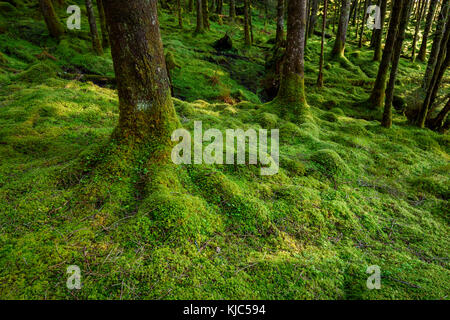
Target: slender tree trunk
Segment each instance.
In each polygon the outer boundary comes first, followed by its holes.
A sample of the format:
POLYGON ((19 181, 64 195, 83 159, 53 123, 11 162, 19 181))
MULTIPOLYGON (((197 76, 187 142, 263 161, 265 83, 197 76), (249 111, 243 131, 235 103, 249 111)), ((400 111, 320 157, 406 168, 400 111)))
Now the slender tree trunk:
MULTIPOLYGON (((357 39, 358 35, 359 25, 359 20, 357 20, 356 23, 355 35, 355 39, 357 39)), ((361 10, 361 5, 363 0, 361 0, 358 5, 356 12, 356 16, 359 16, 359 14, 361 10)))
POLYGON ((102 47, 105 48, 109 47, 109 38, 105 15, 103 3, 104 0, 97 0, 97 6, 99 14, 100 23, 102 36, 102 47))
POLYGON ((250 29, 250 20, 249 13, 250 9, 249 0, 244 0, 244 31, 245 45, 247 46, 251 46, 252 42, 251 40, 250 29))
POLYGON ((369 0, 365 0, 364 2, 364 6, 362 16, 362 23, 361 27, 359 40, 358 47, 361 48, 362 48, 362 40, 364 33, 364 29, 365 23, 367 16, 366 12, 367 10, 369 0))
POLYGON ((194 1, 196 0, 189 0, 188 5, 188 12, 192 12, 194 9, 194 1))
POLYGON ((438 0, 430 0, 430 3, 426 20, 425 29, 424 29, 422 41, 417 57, 418 60, 423 62, 425 61, 427 46, 428 36, 431 29, 435 13, 438 0))
POLYGON ((321 45, 321 49, 319 63, 319 72, 318 76, 317 85, 319 88, 323 87, 323 73, 324 55, 324 51, 325 31, 326 27, 327 11, 327 0, 324 0, 323 14, 322 19, 322 26, 321 45))
POLYGON ((373 60, 376 61, 381 61, 382 53, 382 42, 384 26, 387 8, 387 0, 381 0, 380 15, 380 29, 376 29, 375 31, 374 50, 374 56, 373 60))
POLYGON ((93 48, 96 54, 98 55, 102 55, 103 51, 99 36, 96 22, 96 18, 94 12, 92 2, 92 0, 85 0, 85 4, 86 6, 89 24, 90 28, 90 32, 92 43, 93 48))
POLYGON ((204 33, 204 23, 202 5, 202 1, 204 0, 196 0, 197 8, 196 6, 197 14, 197 23, 195 33, 204 33))
POLYGON ((111 51, 118 88, 120 117, 118 126, 113 136, 118 139, 133 138, 142 143, 155 143, 165 145, 171 145, 170 137, 174 129, 180 125, 171 99, 169 83, 160 32, 157 11, 157 0, 136 0, 132 1, 112 0, 106 0, 104 4, 107 23, 110 31, 111 51))
POLYGON ((288 14, 287 27, 287 45, 280 84, 279 91, 276 100, 283 108, 281 111, 282 115, 292 114, 295 118, 299 119, 308 108, 304 90, 304 49, 306 26, 306 0, 289 0, 287 10, 288 14))
POLYGON ((53 37, 58 39, 64 32, 63 26, 62 26, 57 17, 52 3, 51 0, 39 0, 39 5, 49 32, 49 34, 53 37))
POLYGON ((420 29, 420 25, 422 21, 425 14, 425 9, 427 4, 427 0, 421 0, 421 2, 418 11, 416 22, 415 31, 412 44, 412 48, 411 61, 413 62, 415 61, 416 43, 417 45, 418 34, 420 29))
POLYGON ((401 16, 397 33, 397 36, 395 40, 394 51, 392 59, 392 64, 389 81, 386 89, 385 96, 385 105, 381 125, 389 129, 392 125, 392 105, 394 93, 395 83, 398 67, 404 39, 405 37, 405 31, 407 27, 410 14, 410 9, 412 5, 412 0, 404 0, 404 4, 402 9, 401 16))
POLYGON ((223 0, 218 0, 217 4, 216 13, 220 15, 222 15, 223 11, 223 0))
POLYGON ((284 19, 285 9, 284 4, 285 6, 285 0, 278 0, 277 3, 277 19, 276 38, 276 45, 280 45, 281 43, 284 39, 284 19))
POLYGON ((312 1, 311 10, 309 18, 308 29, 308 35, 309 37, 313 35, 317 18, 318 7, 319 5, 319 0, 310 0, 312 1))
POLYGON ((430 84, 432 73, 436 65, 439 51, 440 51, 441 43, 444 37, 445 28, 449 28, 448 24, 450 23, 448 18, 449 10, 449 0, 444 0, 440 10, 437 21, 436 28, 433 38, 433 42, 425 73, 423 85, 422 87, 427 90, 430 84), (447 27, 445 26, 447 21, 447 27))
POLYGON ((209 30, 210 28, 209 15, 208 0, 202 0, 202 7, 203 25, 204 29, 209 30))
POLYGON ((178 24, 179 28, 183 29, 183 10, 181 2, 181 0, 177 0, 177 10, 178 20, 178 24))
POLYGON ((350 4, 350 0, 341 0, 342 5, 341 10, 340 18, 336 38, 333 49, 331 55, 335 57, 343 57, 345 48, 346 37, 349 19, 350 4))
POLYGON ((397 33, 400 15, 404 0, 394 0, 393 7, 391 13, 388 33, 383 52, 382 58, 380 63, 376 80, 370 97, 368 103, 370 108, 377 109, 382 107, 385 95, 386 82, 387 78, 393 50, 397 33))
POLYGON ((230 0, 229 10, 229 14, 230 18, 234 21, 236 17, 236 11, 235 4, 235 0, 230 0))

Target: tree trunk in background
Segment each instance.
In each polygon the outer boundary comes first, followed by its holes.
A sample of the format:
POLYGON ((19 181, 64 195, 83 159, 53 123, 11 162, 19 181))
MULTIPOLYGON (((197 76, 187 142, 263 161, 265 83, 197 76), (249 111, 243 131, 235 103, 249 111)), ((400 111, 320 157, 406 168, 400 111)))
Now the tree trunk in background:
POLYGON ((104 4, 107 23, 110 31, 111 50, 118 89, 120 114, 119 119, 119 124, 114 133, 114 138, 121 139, 133 138, 142 143, 154 142, 165 145, 171 145, 170 137, 173 131, 179 124, 171 98, 170 89, 160 32, 157 11, 157 0, 136 0, 132 1, 112 0, 106 0, 104 4))
POLYGON ((285 5, 285 0, 278 0, 277 5, 277 19, 276 38, 276 45, 280 45, 281 43, 284 39, 284 16, 285 10, 284 3, 285 5))
POLYGON ((346 37, 349 19, 350 4, 350 0, 341 0, 342 5, 341 7, 341 11, 339 23, 336 38, 333 49, 331 55, 335 57, 343 57, 345 48, 346 37))
POLYGON ((59 21, 52 4, 51 0, 39 0, 39 5, 49 32, 49 34, 53 37, 58 39, 64 32, 64 31, 63 27, 59 21))
MULTIPOLYGON (((355 13, 356 13, 356 17, 357 15, 358 17, 361 10, 361 5, 363 0, 360 0, 359 5, 358 3, 357 9, 355 13)), ((356 20, 355 37, 356 40, 358 36, 359 24, 359 20, 356 20)))
POLYGON ((319 61, 319 72, 318 76, 317 85, 319 88, 323 87, 323 73, 324 55, 324 51, 325 31, 326 27, 327 11, 327 0, 324 0, 324 4, 322 20, 322 25, 321 46, 321 51, 319 61))
POLYGON ((425 28, 424 29, 422 41, 417 57, 418 60, 423 62, 425 61, 427 46, 428 36, 431 29, 435 13, 438 0, 430 0, 430 4, 426 20, 425 28))
POLYGON ((192 12, 194 8, 194 0, 189 0, 188 5, 188 12, 192 12))
POLYGON ((405 33, 406 28, 407 28, 413 0, 404 0, 401 16, 395 41, 394 50, 392 58, 392 64, 389 81, 386 89, 385 96, 385 105, 381 125, 389 129, 392 125, 392 105, 394 93, 395 83, 399 62, 402 50, 405 33))
POLYGON ((374 44, 374 56, 373 60, 376 61, 380 61, 382 56, 382 42, 384 26, 387 8, 387 0, 381 0, 380 13, 380 29, 375 29, 375 32, 374 37, 375 35, 374 44))
POLYGON ((308 107, 306 103, 304 88, 304 49, 306 26, 306 0, 289 0, 287 8, 288 15, 287 24, 287 45, 280 84, 279 91, 276 100, 281 103, 283 108, 281 111, 282 115, 290 113, 297 117, 302 115, 308 107))
POLYGON ((87 13, 90 28, 90 32, 92 43, 92 44, 94 50, 97 55, 102 55, 103 51, 99 36, 96 22, 96 18, 94 12, 92 2, 92 0, 85 0, 85 2, 87 13))
POLYGON ((99 14, 100 23, 102 36, 102 47, 105 48, 109 47, 109 38, 105 15, 103 3, 104 0, 97 0, 97 6, 99 14))
POLYGON ((394 47, 402 7, 403 7, 404 0, 394 0, 393 7, 391 12, 388 33, 385 44, 381 61, 379 67, 377 76, 371 95, 368 100, 369 108, 377 109, 382 107, 385 95, 386 82, 389 68, 392 56, 392 52, 394 47))
POLYGON ((202 7, 203 25, 204 29, 210 30, 209 13, 208 4, 208 0, 202 0, 202 7))
POLYGON ((203 17, 202 4, 202 0, 196 0, 197 21, 197 23, 195 33, 203 33, 204 31, 203 17))
POLYGON ((420 29, 420 25, 422 21, 425 14, 425 9, 427 4, 427 0, 422 0, 419 8, 417 16, 416 21, 415 31, 412 44, 412 48, 411 61, 413 62, 415 61, 415 57, 416 47, 418 35, 420 29))
POLYGON ((250 7, 249 2, 251 0, 244 0, 244 31, 245 45, 247 46, 251 46, 252 42, 251 40, 250 29, 250 21, 249 12, 250 10, 249 5, 250 7))
POLYGON ((229 15, 232 20, 235 20, 236 16, 235 0, 230 0, 229 15))
POLYGON ((449 0, 444 0, 440 10, 437 21, 436 28, 433 38, 433 42, 425 73, 423 85, 422 87, 427 90, 430 84, 431 79, 433 71, 436 65, 438 57, 438 54, 440 50, 441 44, 445 31, 445 26, 449 11, 449 0))
POLYGON ((362 40, 364 33, 364 28, 367 15, 366 13, 369 1, 370 0, 365 0, 364 2, 364 6, 362 16, 362 23, 361 27, 359 40, 358 47, 361 48, 362 48, 362 40))
POLYGON ((178 25, 182 30, 183 26, 183 11, 181 3, 181 0, 176 0, 177 2, 177 9, 178 21, 178 25))
POLYGON ((308 29, 308 36, 312 36, 314 32, 315 24, 316 24, 318 8, 319 4, 319 0, 311 0, 311 10, 309 18, 308 29))
POLYGON ((216 13, 220 15, 222 15, 223 11, 223 0, 218 0, 217 4, 216 13))
MULTIPOLYGON (((436 97, 444 74, 450 62, 450 28, 446 28, 442 44, 439 52, 438 57, 428 89, 426 93, 426 97, 417 117, 416 123, 419 127, 423 128, 425 124, 426 119, 432 109, 433 104, 436 97)), ((446 21, 450 21, 450 17, 448 17, 446 21)))

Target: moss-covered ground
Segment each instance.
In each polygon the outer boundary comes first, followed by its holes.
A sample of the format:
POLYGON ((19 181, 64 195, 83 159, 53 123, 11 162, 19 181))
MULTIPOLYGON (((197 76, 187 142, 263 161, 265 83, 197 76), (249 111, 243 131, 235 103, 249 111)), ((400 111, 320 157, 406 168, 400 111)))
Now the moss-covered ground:
MULTIPOLYGON (((184 30, 177 29, 177 18, 165 11, 159 13, 165 50, 172 53, 179 67, 173 70, 174 103, 182 125, 192 131, 194 121, 203 121, 204 128, 280 129, 281 168, 277 176, 261 176, 256 166, 173 165, 150 156, 152 149, 113 144, 109 138, 118 120, 118 98, 114 89, 70 76, 78 72, 110 77, 114 75, 109 51, 99 58, 90 49, 87 21, 83 13, 82 31, 72 31, 58 43, 48 37, 45 25, 33 1, 21 1, 26 5, 16 12, 1 11, 0 25, 0 298, 8 299, 447 299, 450 288, 449 253, 449 136, 411 126, 402 114, 394 113, 394 126, 388 130, 378 124, 379 115, 366 111, 363 100, 367 99, 378 68, 368 47, 357 49, 351 34, 344 61, 326 61, 324 73, 325 88, 315 88, 320 40, 315 36, 308 40, 305 71, 307 100, 312 112, 312 121, 300 125, 280 119, 261 99, 259 82, 264 74, 264 64, 271 47, 266 41, 274 37, 273 20, 265 27, 258 9, 253 12, 255 47, 244 48, 240 27, 212 22, 210 32, 194 36, 195 16, 186 13, 184 30), (67 290, 66 267, 77 264, 82 270, 82 290, 67 290), (366 268, 371 265, 379 265, 382 273, 381 290, 368 290, 366 268), (228 31, 232 36, 236 48, 227 55, 217 53, 211 45, 228 31), (40 54, 45 50, 55 59, 40 54)), ((426 65, 402 59, 396 93, 407 100, 419 85, 426 65)), ((447 73, 443 90, 448 90, 449 78, 447 73)), ((57 11, 63 21, 65 7, 57 11)), ((333 40, 328 40, 327 53, 331 50, 333 40)))

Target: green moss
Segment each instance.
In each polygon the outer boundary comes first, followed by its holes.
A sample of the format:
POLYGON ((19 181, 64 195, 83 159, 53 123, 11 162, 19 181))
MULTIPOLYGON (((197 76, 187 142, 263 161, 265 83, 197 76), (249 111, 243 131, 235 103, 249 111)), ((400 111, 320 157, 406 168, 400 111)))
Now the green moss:
POLYGON ((348 170, 346 165, 339 155, 335 151, 327 149, 323 149, 315 152, 311 155, 310 159, 315 162, 320 172, 326 175, 333 176, 338 176, 344 174, 348 170))

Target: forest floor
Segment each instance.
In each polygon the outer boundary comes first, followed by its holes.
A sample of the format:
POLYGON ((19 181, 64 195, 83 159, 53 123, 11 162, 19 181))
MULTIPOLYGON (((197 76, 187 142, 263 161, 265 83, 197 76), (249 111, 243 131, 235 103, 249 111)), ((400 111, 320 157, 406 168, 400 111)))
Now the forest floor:
MULTIPOLYGON (((257 166, 181 165, 151 163, 144 152, 136 153, 110 141, 109 137, 118 120, 118 98, 115 89, 98 81, 84 81, 77 73, 114 77, 110 51, 99 57, 91 53, 87 21, 83 17, 82 30, 74 30, 57 42, 51 39, 35 5, 21 11, 2 11, 0 25, 0 299, 410 299, 447 299, 450 291, 449 248, 449 136, 411 126, 401 113, 394 113, 394 127, 386 130, 379 125, 379 115, 365 110, 364 101, 368 96, 379 65, 372 61, 373 52, 366 45, 358 49, 351 29, 344 61, 326 61, 324 73, 325 88, 315 88, 321 39, 315 36, 308 40, 305 65, 307 99, 314 120, 300 125, 280 119, 264 102, 259 83, 271 45, 266 42, 274 37, 273 20, 266 28, 256 9, 253 18, 255 45, 251 49, 243 47, 242 32, 238 27, 212 22, 211 31, 201 35, 193 36, 195 16, 185 15, 185 30, 178 29, 176 17, 166 12, 159 13, 165 51, 172 52, 180 67, 173 70, 174 104, 183 126, 192 132, 194 121, 202 121, 204 128, 280 129, 281 172, 273 176, 260 176, 257 166), (82 290, 68 290, 66 269, 69 265, 78 265, 82 273, 82 290), (229 30, 236 48, 227 56, 217 52, 211 45, 229 30), (381 290, 370 290, 366 288, 367 266, 378 265, 381 270, 381 290)), ((414 92, 420 85, 426 65, 402 59, 396 93, 410 103, 421 103, 414 92)), ((450 80, 447 73, 443 88, 448 91, 450 80)), ((332 44, 331 38, 325 47, 328 53, 332 44)), ((59 17, 67 17, 61 8, 59 17)))

